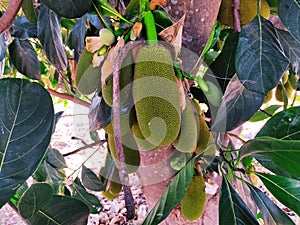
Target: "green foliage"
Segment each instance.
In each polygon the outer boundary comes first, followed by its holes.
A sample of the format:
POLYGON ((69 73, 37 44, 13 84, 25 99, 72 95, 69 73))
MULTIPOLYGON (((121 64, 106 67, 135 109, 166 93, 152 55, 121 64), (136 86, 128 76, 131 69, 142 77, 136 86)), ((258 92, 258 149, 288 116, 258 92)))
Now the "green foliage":
MULTIPOLYGON (((108 32, 110 39, 105 50, 111 54, 109 69, 111 73, 115 64, 124 40, 125 48, 130 45, 134 46, 123 70, 127 70, 124 84, 129 88, 121 93, 121 132, 126 161, 129 166, 134 166, 129 172, 135 171, 140 163, 137 144, 146 150, 155 150, 163 145, 171 144, 187 154, 176 152, 168 159, 168 163, 177 173, 157 203, 147 216, 143 224, 160 224, 182 200, 183 210, 188 219, 198 219, 202 211, 203 201, 189 203, 191 199, 199 200, 198 189, 188 190, 193 177, 205 177, 206 173, 221 171, 223 180, 220 189, 219 214, 219 224, 258 224, 258 215, 253 215, 253 205, 257 208, 265 224, 294 224, 289 217, 260 190, 249 182, 248 176, 253 180, 258 177, 277 200, 300 216, 299 168, 300 154, 300 107, 295 105, 300 100, 295 91, 299 77, 300 38, 299 33, 299 0, 267 0, 272 14, 277 13, 286 30, 275 28, 270 21, 258 15, 255 10, 243 12, 243 16, 257 15, 251 22, 243 25, 240 34, 217 22, 213 27, 210 37, 196 64, 183 54, 177 55, 170 44, 157 45, 158 33, 173 25, 173 21, 162 6, 150 11, 149 1, 132 0, 124 12, 120 12, 105 0, 86 0, 83 5, 81 0, 43 0, 37 4, 32 0, 24 0, 21 13, 17 15, 9 31, 12 40, 4 33, 0 35, 0 199, 0 208, 9 201, 17 207, 21 215, 30 224, 87 224, 88 213, 99 213, 102 209, 99 199, 86 189, 99 192, 110 199, 118 197, 121 188, 116 151, 108 152, 104 167, 95 173, 87 166, 81 165, 81 175, 70 181, 63 170, 68 167, 63 154, 49 145, 53 131, 54 119, 53 103, 48 93, 42 86, 84 101, 91 101, 89 117, 91 130, 95 131, 105 127, 107 133, 113 133, 112 119, 114 110, 112 77, 101 81, 101 72, 104 56, 96 50, 94 54, 87 51, 85 38, 93 36, 97 47, 100 30, 108 32), (255 138, 246 142, 238 149, 223 145, 222 138, 247 121, 259 121, 269 119, 258 133, 255 138), (269 91, 281 85, 280 93, 283 105, 263 105, 269 91), (205 113, 199 108, 197 113, 190 109, 189 89, 200 103, 205 103, 209 109, 205 113), (188 64, 195 69, 204 61, 210 65, 202 65, 195 78, 180 66, 188 64), (210 154, 212 137, 216 137, 216 143, 220 157, 210 154), (254 162, 271 171, 272 175, 255 171, 254 162), (252 199, 244 199, 243 189, 251 193, 252 199), (31 176, 35 183, 28 187, 26 181, 31 176), (166 128, 166 140, 159 135, 166 128), (128 44, 134 31, 135 42, 128 44), (147 127, 151 122, 157 132, 147 127), (194 211, 189 210, 194 204, 199 203, 194 211), (127 147, 134 147, 134 152, 128 152, 127 147), (236 189, 236 179, 242 184, 236 189), (281 77, 288 72, 290 77, 281 77), (132 74, 136 83, 132 85, 132 74), (187 83, 193 84, 190 90, 187 83), (138 81, 142 77, 146 82, 138 81)), ((176 36, 176 45, 182 39, 179 27, 173 26, 166 37, 176 36)), ((229 6, 230 13, 222 13, 222 17, 230 17, 233 7, 229 6)), ((206 195, 203 190, 204 180, 201 184, 201 194, 206 195)), ((105 140, 94 140, 102 144, 105 140)))

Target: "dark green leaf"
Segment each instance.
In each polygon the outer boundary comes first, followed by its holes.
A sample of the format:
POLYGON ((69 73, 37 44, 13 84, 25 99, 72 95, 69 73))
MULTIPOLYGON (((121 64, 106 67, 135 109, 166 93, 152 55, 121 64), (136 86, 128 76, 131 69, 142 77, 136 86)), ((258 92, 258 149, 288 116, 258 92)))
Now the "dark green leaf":
POLYGON ((6 54, 6 45, 7 47, 6 42, 6 34, 4 33, 3 32, 0 36, 0 61, 1 61, 5 58, 6 54))
MULTIPOLYGON (((210 65, 210 69, 212 70, 213 74, 216 78, 217 79, 222 90, 224 92, 228 83, 235 73, 236 72, 235 67, 235 55, 237 46, 238 38, 238 33, 233 30, 226 30, 227 34, 228 35, 226 39, 225 44, 221 52, 214 62, 210 65)), ((223 33, 225 32, 224 30, 223 33)))
POLYGON ((299 217, 300 213, 300 181, 294 179, 281 176, 277 176, 268 174, 256 173, 271 193, 282 203, 286 206, 294 211, 299 217))
POLYGON ((225 176, 223 176, 223 179, 220 193, 219 208, 219 224, 222 225, 229 225, 227 224, 236 225, 241 225, 245 224, 250 225, 257 225, 259 224, 254 216, 241 198, 238 194, 234 189, 225 176))
POLYGON ((268 136, 280 139, 293 140, 300 140, 300 106, 296 106, 298 107, 292 107, 278 113, 269 120, 267 122, 261 129, 257 134, 256 137, 268 136))
POLYGON ((49 148, 47 152, 47 157, 46 155, 47 162, 55 168, 60 169, 66 168, 67 166, 65 162, 64 156, 57 150, 52 148, 49 148))
POLYGON ((43 46, 46 55, 49 60, 58 70, 62 71, 66 71, 67 67, 67 58, 64 46, 62 40, 62 38, 58 16, 46 6, 43 3, 40 7, 40 12, 38 18, 38 36, 43 46))
POLYGON ((173 25, 172 20, 171 20, 169 15, 166 11, 165 9, 161 8, 157 9, 152 11, 152 12, 156 23, 158 24, 164 29, 168 27, 173 25))
POLYGON ((37 15, 36 11, 34 7, 33 0, 24 0, 22 4, 22 10, 25 15, 29 21, 33 23, 37 23, 37 15))
POLYGON ((82 168, 82 172, 81 176, 82 178, 82 182, 85 188, 95 191, 103 191, 104 189, 104 185, 95 173, 90 169, 84 166, 82 168))
POLYGON ((88 220, 89 210, 87 206, 82 202, 76 199, 70 197, 62 196, 54 196, 51 202, 44 206, 35 214, 33 218, 29 219, 30 225, 40 225, 44 224, 51 225, 86 225, 88 220))
POLYGON ((243 27, 239 38, 236 55, 236 69, 238 77, 243 83, 246 88, 252 91, 260 93, 265 95, 277 85, 283 73, 286 69, 288 65, 288 60, 283 53, 283 51, 276 32, 271 22, 263 18, 257 16, 252 22, 244 26, 243 27))
POLYGON ((0 186, 1 193, 0 198, 0 207, 4 205, 10 198, 18 187, 35 171, 43 157, 48 147, 52 133, 54 118, 54 112, 52 100, 48 92, 37 83, 32 83, 26 80, 18 79, 2 79, 0 82, 0 103, 1 107, 0 114, 0 186))
MULTIPOLYGON (((255 122, 264 120, 271 117, 270 116, 270 115, 274 115, 275 111, 276 111, 281 107, 283 106, 280 105, 272 105, 266 108, 262 111, 259 111, 254 114, 250 119, 249 121, 251 122, 255 122)), ((270 135, 265 135, 268 136, 270 135)))
POLYGON ((291 141, 281 140, 273 138, 261 137, 263 138, 256 138, 247 142, 243 145, 241 149, 240 154, 241 159, 245 158, 250 156, 255 158, 265 167, 273 172, 278 174, 282 174, 281 171, 284 170, 292 176, 296 177, 300 177, 300 170, 299 166, 300 158, 300 141, 291 141))
POLYGON ((72 195, 74 198, 79 200, 85 203, 89 208, 91 214, 95 214, 99 213, 102 207, 102 206, 98 198, 94 195, 87 192, 81 185, 82 184, 73 183, 72 185, 73 191, 73 195, 72 195))
POLYGON ((85 47, 85 43, 86 27, 87 16, 83 16, 83 17, 78 19, 75 24, 72 30, 72 43, 75 50, 80 54, 82 53, 85 47))
POLYGON ((68 30, 72 30, 75 24, 75 23, 74 19, 72 19, 62 18, 60 21, 61 26, 67 29, 68 30))
POLYGON ((143 222, 142 225, 154 225, 158 224, 166 218, 169 214, 179 203, 182 199, 185 193, 187 188, 191 181, 192 177, 194 173, 194 158, 190 160, 190 161, 174 178, 165 191, 161 197, 153 208, 149 213, 146 218, 143 222))
POLYGON ((39 80, 41 75, 40 74, 40 66, 38 58, 36 53, 34 49, 30 43, 27 39, 23 40, 21 39, 15 38, 11 44, 9 45, 9 49, 10 59, 13 64, 19 72, 28 77, 32 79, 39 80))
POLYGON ((298 41, 290 35, 290 33, 286 31, 277 29, 278 36, 283 49, 285 54, 288 58, 290 62, 295 73, 298 74, 300 71, 300 41, 298 41))
POLYGON ((19 202, 18 208, 21 215, 24 219, 28 219, 33 217, 37 212, 40 209, 52 201, 53 195, 53 191, 52 187, 48 184, 44 183, 35 183, 37 184, 32 184, 28 190, 23 194, 19 202))
POLYGON ((49 8, 59 15, 66 18, 78 18, 82 16, 86 13, 87 13, 90 8, 92 4, 92 0, 42 0, 42 2, 46 4, 49 8))
POLYGON ((251 192, 252 197, 257 205, 262 214, 263 219, 265 224, 272 225, 295 225, 293 221, 272 201, 259 189, 254 186, 250 184, 248 184, 248 186, 251 192))
POLYGON ((37 25, 30 22, 29 22, 25 16, 20 16, 16 18, 10 29, 10 31, 11 35, 15 37, 24 39, 31 38, 36 38, 37 36, 37 25))
POLYGON ((300 4, 299 0, 279 0, 278 5, 278 14, 279 16, 281 21, 284 25, 295 38, 299 41, 300 41, 300 28, 299 30, 300 24, 300 4))
POLYGON ((245 88, 237 77, 238 76, 234 76, 227 86, 224 96, 223 96, 221 105, 219 109, 213 125, 211 129, 214 131, 221 132, 229 131, 239 126, 245 122, 252 117, 254 113, 256 113, 263 103, 265 96, 257 92, 253 92, 245 88))
POLYGON ((277 7, 278 3, 278 0, 267 0, 268 3, 270 7, 277 7))

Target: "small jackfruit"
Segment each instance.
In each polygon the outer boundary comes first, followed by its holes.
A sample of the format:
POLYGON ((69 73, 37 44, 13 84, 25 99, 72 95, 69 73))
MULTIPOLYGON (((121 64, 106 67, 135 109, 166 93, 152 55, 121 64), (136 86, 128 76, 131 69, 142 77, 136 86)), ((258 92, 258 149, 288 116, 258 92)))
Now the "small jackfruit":
POLYGON ((197 146, 195 152, 197 154, 198 154, 206 148, 209 142, 211 135, 211 134, 205 120, 202 115, 199 114, 198 116, 199 120, 199 129, 197 146))
POLYGON ((110 200, 112 200, 118 197, 120 192, 121 192, 122 188, 122 185, 119 183, 111 181, 110 184, 109 189, 106 191, 102 191, 102 195, 106 198, 110 200))
POLYGON ((282 84, 278 84, 275 91, 275 96, 277 101, 282 102, 284 101, 284 92, 282 84))
MULTIPOLYGON (((128 98, 131 92, 131 85, 133 74, 133 58, 131 53, 129 53, 125 58, 122 64, 120 72, 120 106, 124 105, 128 98)), ((113 106, 113 77, 112 75, 107 78, 105 83, 102 87, 102 91, 103 97, 105 101, 109 106, 113 106)))
MULTIPOLYGON (((133 173, 134 172, 138 169, 140 162, 140 156, 137 145, 135 141, 131 136, 130 138, 131 133, 129 133, 124 136, 122 136, 122 140, 126 140, 125 143, 122 143, 124 154, 126 166, 128 170, 129 173, 133 173)), ((118 159, 116 151, 116 149, 114 141, 114 136, 110 135, 108 135, 108 141, 109 147, 111 151, 111 154, 115 162, 116 167, 119 168, 118 163, 118 159)))
POLYGON ((198 137, 197 128, 197 124, 196 119, 194 113, 194 109, 190 100, 186 98, 186 106, 182 113, 181 118, 181 127, 179 136, 177 138, 173 144, 175 148, 179 151, 187 153, 187 151, 191 153, 195 151, 197 144, 198 137))
POLYGON ((137 54, 135 67, 133 87, 132 88, 138 124, 142 135, 149 142, 158 147, 167 145, 173 142, 178 135, 180 128, 181 113, 180 108, 179 93, 176 81, 175 74, 173 67, 173 60, 169 51, 161 45, 157 45, 153 46, 145 46, 139 50, 137 54))
MULTIPOLYGON (((240 11, 239 9, 240 15, 240 19, 241 25, 244 25, 249 23, 253 20, 256 15, 257 17, 257 0, 241 0, 240 3, 240 11)), ((234 27, 233 9, 232 4, 233 0, 222 0, 218 16, 218 20, 223 24, 232 27, 234 27)), ((261 0, 261 14, 264 18, 268 19, 270 15, 270 8, 267 1, 265 0, 261 0)))
POLYGON ((100 83, 101 72, 99 67, 93 67, 92 61, 93 57, 93 54, 84 49, 84 50, 80 57, 77 68, 76 74, 76 78, 77 88, 80 93, 86 95, 88 95, 92 93, 96 90, 100 83))
POLYGON ((103 43, 108 46, 114 43, 115 41, 115 37, 113 33, 108 29, 107 28, 103 28, 99 31, 100 41, 103 43))
POLYGON ((202 215, 204 208, 206 200, 205 185, 204 178, 201 176, 194 176, 191 181, 190 185, 189 185, 183 198, 181 202, 181 210, 182 214, 187 220, 191 221, 196 220, 202 215))
POLYGON ((137 123, 134 123, 132 126, 132 132, 135 139, 138 145, 144 150, 149 151, 157 149, 158 147, 152 144, 148 141, 145 138, 141 133, 140 129, 137 123))
POLYGON ((266 99, 265 97, 264 103, 267 103, 272 99, 273 95, 273 90, 270 90, 267 94, 266 99))

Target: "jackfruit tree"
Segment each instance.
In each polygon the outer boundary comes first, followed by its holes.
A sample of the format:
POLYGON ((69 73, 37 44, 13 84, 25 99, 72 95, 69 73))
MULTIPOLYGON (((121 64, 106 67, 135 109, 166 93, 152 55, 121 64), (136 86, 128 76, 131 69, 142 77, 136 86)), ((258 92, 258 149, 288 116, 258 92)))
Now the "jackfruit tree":
POLYGON ((256 224, 296 224, 259 186, 263 185, 280 203, 291 210, 295 215, 300 216, 300 98, 299 94, 300 48, 300 0, 201 0, 195 1, 151 0, 121 0, 117 1, 97 0, 12 0, 1 2, 0 41, 0 208, 7 203, 30 224, 87 224, 89 214, 98 214, 102 209, 100 201, 91 191, 100 192, 106 199, 115 199, 123 191, 128 225, 136 217, 136 207, 131 191, 130 174, 135 173, 139 178, 150 209, 142 224, 256 224), (52 95, 89 107, 89 133, 95 141, 76 151, 64 154, 50 146, 51 137, 61 114, 55 114, 52 95), (78 177, 67 179, 64 170, 67 166, 64 157, 93 146, 106 146, 106 156, 103 167, 97 172, 83 163, 79 170, 78 177), (243 123, 263 120, 264 124, 255 137, 245 140, 240 131, 243 123))

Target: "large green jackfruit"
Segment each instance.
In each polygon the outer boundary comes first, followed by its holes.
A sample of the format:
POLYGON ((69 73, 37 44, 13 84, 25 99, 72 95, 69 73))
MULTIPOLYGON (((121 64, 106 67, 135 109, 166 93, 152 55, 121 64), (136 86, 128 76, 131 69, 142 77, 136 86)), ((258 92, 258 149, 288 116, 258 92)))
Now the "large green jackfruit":
POLYGON ((152 144, 148 141, 145 138, 141 133, 140 129, 137 123, 134 123, 132 127, 132 132, 135 139, 139 146, 144 150, 149 151, 157 149, 157 146, 156 146, 152 144))
POLYGON ((156 45, 154 46, 144 46, 137 54, 135 67, 133 87, 133 97, 135 105, 138 124, 142 135, 144 136, 147 141, 158 147, 170 144, 175 140, 179 133, 181 116, 178 87, 176 82, 175 73, 173 67, 173 60, 169 51, 161 45, 156 45))
MULTIPOLYGON (((124 144, 123 142, 122 145, 124 153, 126 166, 128 170, 129 173, 131 173, 135 172, 138 168, 140 163, 140 156, 137 145, 133 137, 130 137, 131 133, 129 133, 124 136, 122 136, 122 140, 124 140, 124 144)), ((119 168, 118 164, 118 160, 117 156, 116 149, 114 141, 114 136, 112 135, 108 135, 108 141, 109 147, 111 151, 111 154, 114 159, 116 167, 119 168)))
POLYGON ((197 122, 194 113, 194 109, 190 100, 186 99, 186 106, 181 115, 181 127, 179 136, 177 138, 173 144, 176 149, 182 152, 194 152, 196 148, 197 144, 198 137, 197 126, 197 122))
POLYGON ((202 215, 206 200, 205 185, 204 178, 201 176, 194 176, 189 186, 188 187, 186 192, 181 202, 181 211, 183 215, 187 220, 191 221, 196 220, 202 215))
MULTIPOLYGON (((131 90, 131 85, 133 74, 133 58, 131 52, 125 57, 125 58, 122 64, 120 72, 120 103, 121 107, 127 100, 130 94, 131 90)), ((113 76, 109 76, 106 81, 106 84, 102 85, 102 91, 103 97, 105 101, 109 106, 113 106, 113 76)))

